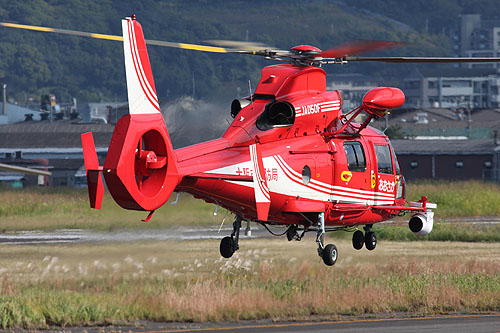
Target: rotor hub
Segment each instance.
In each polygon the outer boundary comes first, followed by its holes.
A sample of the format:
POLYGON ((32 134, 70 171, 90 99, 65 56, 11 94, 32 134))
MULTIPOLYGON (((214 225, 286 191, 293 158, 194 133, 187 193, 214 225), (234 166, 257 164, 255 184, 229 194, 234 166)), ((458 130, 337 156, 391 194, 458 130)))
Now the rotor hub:
POLYGON ((309 45, 299 45, 292 48, 291 49, 293 53, 300 54, 317 54, 322 52, 322 50, 316 47, 309 45))

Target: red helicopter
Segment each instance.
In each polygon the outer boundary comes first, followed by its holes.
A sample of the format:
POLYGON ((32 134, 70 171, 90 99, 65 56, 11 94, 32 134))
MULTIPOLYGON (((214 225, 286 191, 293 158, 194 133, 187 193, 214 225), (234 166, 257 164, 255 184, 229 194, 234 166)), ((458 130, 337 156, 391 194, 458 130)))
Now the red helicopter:
MULTIPOLYGON (((388 110, 402 106, 406 98, 399 88, 379 87, 367 92, 361 105, 344 116, 341 112, 342 92, 326 90, 326 72, 319 67, 326 64, 344 64, 351 61, 417 62, 498 62, 500 58, 474 58, 360 57, 351 55, 396 46, 401 43, 376 41, 349 43, 324 51, 312 46, 304 45, 293 47, 290 51, 274 50, 239 50, 197 45, 145 40, 141 26, 133 16, 122 20, 123 37, 100 35, 96 37, 123 41, 130 114, 121 118, 116 125, 104 165, 100 167, 91 133, 81 134, 91 207, 100 209, 104 190, 101 173, 114 200, 125 209, 149 211, 146 221, 167 201, 173 192, 186 192, 198 198, 221 206, 235 214, 232 234, 220 240, 220 254, 227 259, 239 248, 240 227, 243 221, 255 221, 268 229, 267 225, 285 225, 287 240, 300 240, 307 231, 315 232, 319 255, 326 265, 335 265, 339 252, 334 244, 324 245, 324 233, 334 231, 353 231, 352 244, 355 249, 375 249, 378 240, 371 228, 374 224, 411 211, 409 227, 416 235, 426 235, 432 231, 434 205, 424 195, 418 203, 405 200, 405 181, 389 139, 383 133, 368 125, 372 119, 384 117, 388 110), (221 138, 174 150, 160 108, 147 51, 146 44, 151 44, 210 52, 228 52, 257 55, 288 63, 263 67, 260 81, 252 95, 232 102, 231 114, 234 119, 221 138), (366 120, 360 124, 352 120, 362 112, 366 113, 366 120)), ((95 37, 97 34, 42 28, 47 31, 95 37)), ((41 27, 6 25, 36 31, 41 27)))

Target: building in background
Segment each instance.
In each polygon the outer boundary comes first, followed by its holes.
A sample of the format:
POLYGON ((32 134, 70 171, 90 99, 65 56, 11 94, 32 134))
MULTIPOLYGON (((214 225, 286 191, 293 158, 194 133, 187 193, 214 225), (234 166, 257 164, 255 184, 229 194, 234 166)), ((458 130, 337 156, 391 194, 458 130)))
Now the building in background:
POLYGON ((40 121, 42 112, 33 110, 13 104, 0 102, 0 125, 18 123, 27 120, 32 120, 36 119, 40 121))
POLYGON ((403 83, 403 87, 406 97, 405 107, 422 108, 496 108, 500 107, 500 77, 496 70, 489 68, 466 69, 464 68, 453 68, 455 69, 437 70, 419 70, 415 69, 412 75, 404 79, 403 83))
POLYGON ((327 90, 340 90, 343 94, 343 100, 342 111, 349 111, 361 105, 363 97, 368 91, 381 85, 382 85, 382 81, 357 73, 351 74, 337 74, 333 75, 331 74, 327 75, 327 90))
POLYGON ((500 146, 498 140, 488 139, 473 139, 461 140, 454 139, 450 140, 391 140, 400 164, 403 174, 407 180, 426 179, 463 180, 474 179, 492 181, 499 181, 500 146))
MULTIPOLYGON (((8 125, 0 125, 0 132, 1 143, 0 148, 0 159, 3 163, 19 165, 20 162, 37 161, 43 161, 52 174, 49 180, 49 186, 74 186, 82 182, 79 179, 75 180, 75 175, 84 163, 80 134, 92 131, 99 160, 103 163, 113 132, 114 126, 103 124, 75 124, 56 122, 51 124, 47 122, 34 121, 8 125)), ((36 182, 28 180, 24 185, 36 185, 36 182)))
MULTIPOLYGON (((482 20, 479 14, 460 15, 456 29, 452 30, 450 38, 453 56, 462 57, 498 57, 500 54, 500 20, 482 20)), ((464 63, 460 67, 471 68, 481 68, 500 69, 500 63, 464 63)))
POLYGON ((373 121, 371 125, 383 131, 388 126, 398 131, 396 138, 415 138, 419 139, 423 137, 427 138, 432 137, 436 139, 440 138, 447 139, 453 138, 470 139, 493 139, 500 130, 500 109, 466 109, 462 108, 450 110, 446 109, 428 108, 430 109, 400 109, 391 111, 387 121, 384 119, 373 121))
POLYGON ((123 116, 129 113, 128 106, 128 102, 103 102, 99 103, 85 103, 81 105, 78 110, 82 117, 82 121, 85 123, 114 124, 123 116))

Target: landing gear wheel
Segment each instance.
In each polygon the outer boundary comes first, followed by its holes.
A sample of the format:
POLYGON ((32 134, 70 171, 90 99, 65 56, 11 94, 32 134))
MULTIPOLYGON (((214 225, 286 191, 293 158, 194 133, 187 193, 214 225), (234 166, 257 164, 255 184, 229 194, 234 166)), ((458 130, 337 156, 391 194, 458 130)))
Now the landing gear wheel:
POLYGON ((353 235, 352 242, 354 249, 358 250, 362 249, 363 246, 365 242, 365 236, 364 236, 362 231, 358 230, 356 231, 355 231, 353 235))
POLYGON ((370 250, 370 251, 375 249, 377 242, 376 234, 374 232, 370 231, 365 233, 365 245, 368 250, 370 250))
POLYGON ((290 225, 286 232, 286 234, 288 241, 292 241, 294 239, 298 239, 299 237, 298 233, 297 232, 297 226, 295 225, 290 225))
POLYGON ((335 245, 331 244, 329 244, 323 249, 322 254, 322 258, 325 264, 329 266, 332 266, 336 263, 338 255, 338 251, 335 245))
POLYGON ((220 245, 220 254, 225 258, 229 258, 233 255, 235 251, 234 246, 235 248, 235 244, 233 238, 229 236, 226 236, 221 240, 220 245))

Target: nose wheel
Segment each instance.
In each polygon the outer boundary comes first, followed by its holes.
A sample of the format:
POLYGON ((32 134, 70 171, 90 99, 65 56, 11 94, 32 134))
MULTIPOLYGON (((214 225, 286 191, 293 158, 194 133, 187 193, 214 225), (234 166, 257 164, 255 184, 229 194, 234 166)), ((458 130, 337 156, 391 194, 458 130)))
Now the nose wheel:
POLYGON ((324 263, 328 266, 332 266, 336 263, 338 255, 338 251, 336 246, 333 244, 328 244, 323 250, 321 256, 323 260, 324 263))
POLYGON ((318 255, 322 258, 324 263, 328 266, 332 266, 336 263, 338 256, 338 252, 337 247, 333 244, 329 244, 325 246, 323 244, 323 240, 325 232, 324 213, 320 213, 318 217, 318 229, 317 234, 316 241, 318 245, 318 255))

